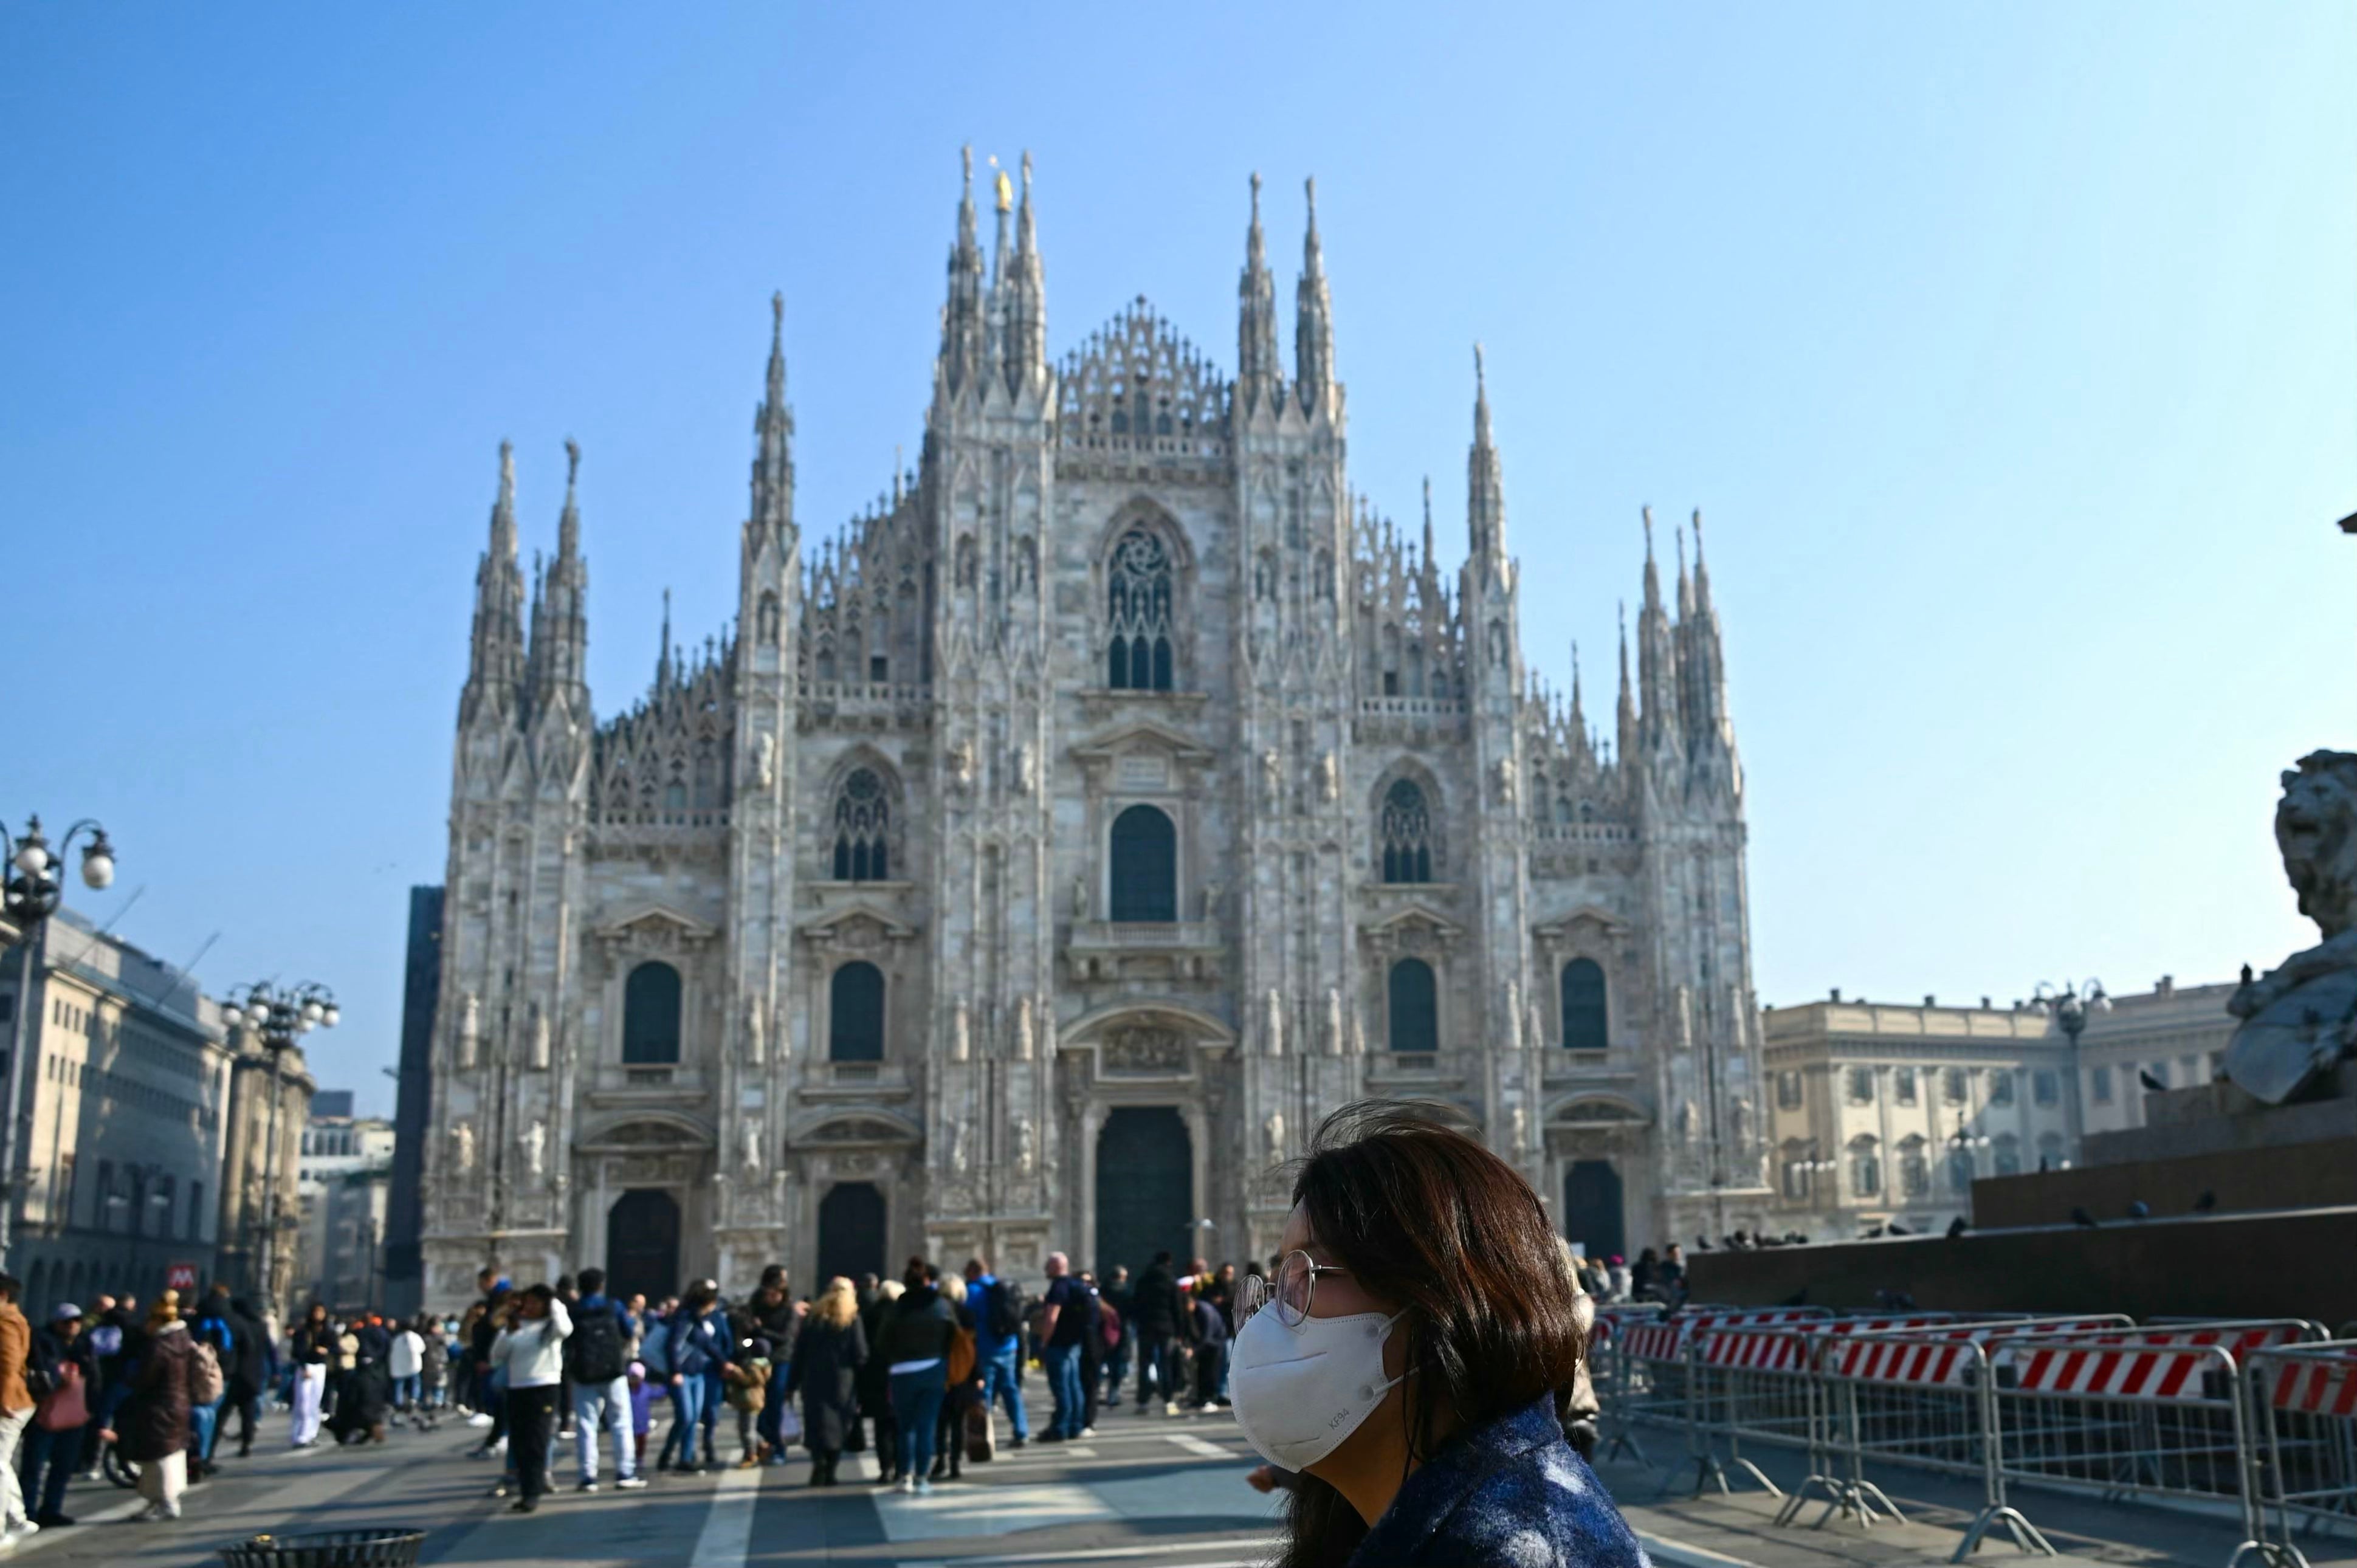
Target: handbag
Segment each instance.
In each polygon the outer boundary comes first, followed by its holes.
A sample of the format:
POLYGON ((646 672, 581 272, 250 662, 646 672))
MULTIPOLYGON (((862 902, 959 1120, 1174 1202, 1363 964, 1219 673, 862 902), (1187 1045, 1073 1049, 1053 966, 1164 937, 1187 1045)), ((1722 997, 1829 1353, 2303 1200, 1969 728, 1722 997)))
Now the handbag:
POLYGON ((971 1330, 960 1326, 954 1330, 947 1358, 947 1382, 953 1390, 974 1378, 978 1358, 975 1334, 971 1330))
POLYGON ((60 1362, 54 1390, 39 1402, 35 1418, 36 1424, 44 1431, 61 1432, 77 1430, 86 1425, 90 1419, 85 1387, 79 1366, 70 1361, 60 1362))
POLYGON ((803 1431, 802 1421, 791 1400, 781 1400, 775 1410, 776 1434, 776 1445, 781 1449, 797 1442, 802 1438, 803 1431))

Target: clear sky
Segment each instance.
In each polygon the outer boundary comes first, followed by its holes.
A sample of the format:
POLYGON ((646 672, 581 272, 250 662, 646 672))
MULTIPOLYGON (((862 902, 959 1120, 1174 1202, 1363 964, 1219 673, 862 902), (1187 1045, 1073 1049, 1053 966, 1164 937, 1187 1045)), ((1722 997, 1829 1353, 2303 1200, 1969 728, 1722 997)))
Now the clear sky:
POLYGON ((2309 748, 2351 745, 2357 545, 2330 526, 2357 502, 2357 7, 2137 4, 1445 6, 1021 7, 483 6, 0 7, 0 518, 10 629, 0 813, 100 814, 121 844, 119 889, 81 906, 169 961, 204 953, 203 981, 320 978, 345 998, 346 1026, 313 1050, 319 1078, 390 1109, 407 886, 442 876, 452 724, 499 439, 517 442, 527 549, 553 547, 565 436, 581 440, 594 694, 609 714, 644 687, 667 584, 682 637, 699 639, 728 615, 771 289, 784 290, 802 524, 813 543, 881 488, 920 434, 963 142, 1007 162, 1032 149, 1055 353, 1140 293, 1231 367, 1248 173, 1260 169, 1287 323, 1306 174, 1316 174, 1357 485, 1404 523, 1431 474, 1448 554, 1460 554, 1472 341, 1485 341, 1533 660, 1560 683, 1580 640, 1591 715, 1609 719, 1615 602, 1639 586, 1641 503, 1667 523, 1702 507, 1749 789, 1752 929, 1761 996, 2019 997, 2040 979, 2217 979, 2306 944, 2269 837, 2276 771, 2309 748))

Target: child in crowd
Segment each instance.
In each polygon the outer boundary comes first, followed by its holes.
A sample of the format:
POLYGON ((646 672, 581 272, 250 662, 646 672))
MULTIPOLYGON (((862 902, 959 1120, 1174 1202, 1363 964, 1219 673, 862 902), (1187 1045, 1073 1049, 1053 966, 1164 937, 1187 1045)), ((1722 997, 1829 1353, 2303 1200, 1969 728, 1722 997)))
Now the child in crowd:
POLYGON ((769 1456, 770 1444, 757 1435, 758 1418, 764 1407, 767 1389, 772 1373, 771 1347, 767 1338, 755 1337, 746 1341, 742 1357, 724 1369, 726 1403, 737 1412, 741 1451, 739 1467, 756 1467, 769 1456))
POLYGON ((628 1365, 627 1375, 630 1403, 635 1457, 634 1471, 643 1474, 645 1464, 645 1453, 651 1430, 655 1390, 649 1379, 644 1361, 633 1360, 628 1365))

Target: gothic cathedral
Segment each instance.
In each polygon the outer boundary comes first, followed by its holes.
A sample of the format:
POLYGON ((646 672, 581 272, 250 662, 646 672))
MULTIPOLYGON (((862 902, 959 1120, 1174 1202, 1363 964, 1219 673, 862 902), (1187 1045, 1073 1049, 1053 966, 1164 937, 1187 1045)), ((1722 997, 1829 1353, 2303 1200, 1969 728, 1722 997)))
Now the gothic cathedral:
POLYGON ((1280 1168, 1330 1110, 1366 1095, 1451 1101, 1547 1197, 1566 1235, 1602 1253, 1764 1220, 1741 784, 1699 531, 1666 606, 1648 533, 1633 682, 1624 628, 1614 735, 1526 677, 1498 451, 1477 355, 1465 562, 1443 574, 1426 498, 1420 542, 1405 537, 1349 487, 1345 417, 1312 191, 1287 377, 1254 186, 1231 380, 1139 301, 1051 363, 1028 157, 1019 195, 998 176, 995 252, 981 248, 968 157, 920 466, 810 554, 797 522, 781 328, 772 328, 733 624, 697 655, 664 644, 651 691, 601 723, 585 682, 587 567, 570 477, 554 557, 525 584, 507 450, 481 563, 457 735, 425 1230, 429 1302, 456 1304, 488 1262, 524 1281, 600 1262, 619 1291, 666 1292, 705 1273, 737 1290, 774 1259, 804 1288, 922 1252, 952 1264, 976 1251, 1035 1278, 1051 1248, 1087 1264, 1269 1255, 1288 1207, 1280 1168))

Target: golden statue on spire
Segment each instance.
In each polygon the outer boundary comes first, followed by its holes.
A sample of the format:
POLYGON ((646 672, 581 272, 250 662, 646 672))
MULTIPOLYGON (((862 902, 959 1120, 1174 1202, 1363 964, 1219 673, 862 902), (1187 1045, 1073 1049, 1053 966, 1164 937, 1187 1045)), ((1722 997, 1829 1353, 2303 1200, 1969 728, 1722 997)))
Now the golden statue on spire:
MULTIPOLYGON (((995 179, 996 210, 1002 214, 1011 212, 1013 206, 1012 182, 1004 167, 997 169, 995 179)), ((996 165, 996 158, 991 161, 996 165)))

